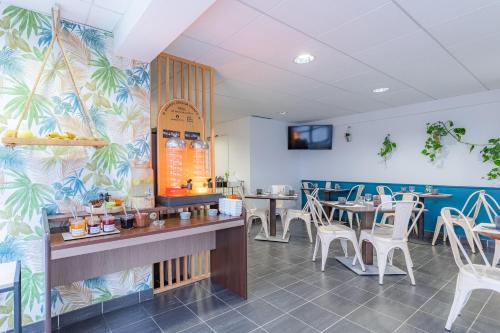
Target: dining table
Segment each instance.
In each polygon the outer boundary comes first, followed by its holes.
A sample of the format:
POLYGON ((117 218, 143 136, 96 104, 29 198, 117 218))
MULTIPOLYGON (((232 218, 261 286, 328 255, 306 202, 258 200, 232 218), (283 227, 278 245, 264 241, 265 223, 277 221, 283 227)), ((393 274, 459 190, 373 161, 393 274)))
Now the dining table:
POLYGON ((291 195, 277 194, 265 193, 260 194, 245 194, 245 198, 250 199, 269 200, 269 222, 270 226, 269 231, 270 238, 263 237, 259 234, 255 239, 261 240, 265 240, 281 242, 288 242, 289 237, 277 237, 276 228, 276 205, 277 201, 291 201, 299 199, 297 194, 291 195))
POLYGON ((494 224, 490 223, 481 223, 474 226, 473 231, 474 232, 480 235, 496 240, 500 240, 500 229, 497 229, 493 227, 486 227, 485 225, 491 226, 495 226, 494 224))
MULTIPOLYGON (((373 202, 365 202, 361 203, 355 202, 347 202, 342 204, 337 201, 321 201, 323 206, 345 211, 350 212, 359 216, 360 227, 357 231, 357 235, 359 238, 360 231, 364 229, 372 229, 375 218, 375 214, 377 207, 374 206, 373 202)), ((378 268, 374 265, 373 254, 374 256, 373 245, 369 242, 363 242, 362 244, 361 253, 363 261, 366 267, 366 271, 362 272, 359 262, 356 266, 352 266, 352 257, 336 257, 336 259, 358 275, 378 275, 378 268)), ((407 273, 395 266, 388 265, 386 269, 385 275, 404 275, 407 273)), ((396 212, 394 208, 388 209, 384 209, 380 208, 379 214, 396 212)), ((419 208, 413 211, 418 212, 419 208)))

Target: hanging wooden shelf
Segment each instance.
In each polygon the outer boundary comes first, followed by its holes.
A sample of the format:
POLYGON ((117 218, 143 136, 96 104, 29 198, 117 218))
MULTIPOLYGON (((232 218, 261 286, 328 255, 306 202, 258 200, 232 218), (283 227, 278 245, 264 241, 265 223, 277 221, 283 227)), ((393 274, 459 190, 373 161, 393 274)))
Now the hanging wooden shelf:
POLYGON ((63 146, 87 146, 99 148, 106 146, 108 144, 106 141, 99 139, 65 139, 43 138, 30 138, 8 137, 2 138, 2 143, 7 146, 24 145, 40 145, 63 146))
POLYGON ((63 45, 59 37, 60 27, 60 15, 58 7, 53 7, 52 12, 52 38, 44 57, 41 66, 35 79, 33 87, 24 105, 22 113, 15 128, 11 130, 13 135, 2 138, 2 143, 7 146, 24 145, 41 145, 64 146, 87 146, 99 148, 106 146, 109 143, 96 137, 95 131, 93 129, 93 121, 84 104, 81 98, 80 90, 77 85, 73 71, 63 45), (41 77, 50 55, 56 42, 57 42, 63 59, 67 67, 72 84, 77 97, 78 103, 82 110, 84 122, 88 130, 88 135, 91 139, 84 138, 80 139, 44 138, 33 137, 31 138, 17 137, 21 123, 28 113, 34 95, 40 82, 41 77))

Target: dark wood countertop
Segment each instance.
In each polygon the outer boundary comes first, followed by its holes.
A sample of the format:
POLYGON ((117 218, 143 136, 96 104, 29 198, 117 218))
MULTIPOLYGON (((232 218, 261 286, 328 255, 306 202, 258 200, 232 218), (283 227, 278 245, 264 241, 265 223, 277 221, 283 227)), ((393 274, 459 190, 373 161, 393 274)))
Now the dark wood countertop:
POLYGON ((51 251, 71 248, 121 240, 132 238, 176 231, 193 228, 212 225, 241 220, 243 216, 235 216, 219 215, 214 217, 204 216, 194 216, 188 220, 182 220, 178 217, 176 217, 165 219, 165 224, 162 226, 152 226, 144 228, 120 229, 121 233, 68 241, 63 240, 61 233, 50 234, 50 245, 51 251))

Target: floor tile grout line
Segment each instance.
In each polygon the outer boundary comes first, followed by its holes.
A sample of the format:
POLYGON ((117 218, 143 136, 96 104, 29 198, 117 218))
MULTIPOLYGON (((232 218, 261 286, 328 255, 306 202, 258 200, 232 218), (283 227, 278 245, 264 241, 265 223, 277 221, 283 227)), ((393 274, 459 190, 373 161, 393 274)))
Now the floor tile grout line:
MULTIPOLYGON (((488 303, 491 298, 493 297, 493 293, 491 293, 488 298, 483 305, 480 310, 475 317, 473 321, 469 327, 468 326, 467 332, 470 332, 477 319, 478 319, 481 313, 484 309, 488 303)), ((464 306, 465 308, 465 303, 464 306)))

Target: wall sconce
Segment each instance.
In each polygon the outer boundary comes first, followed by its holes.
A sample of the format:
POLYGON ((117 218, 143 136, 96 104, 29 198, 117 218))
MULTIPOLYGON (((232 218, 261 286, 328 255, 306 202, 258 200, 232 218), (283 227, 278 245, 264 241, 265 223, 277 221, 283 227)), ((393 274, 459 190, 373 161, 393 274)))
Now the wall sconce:
POLYGON ((351 128, 352 127, 348 126, 345 133, 345 138, 346 142, 351 142, 352 138, 350 130, 351 128))

